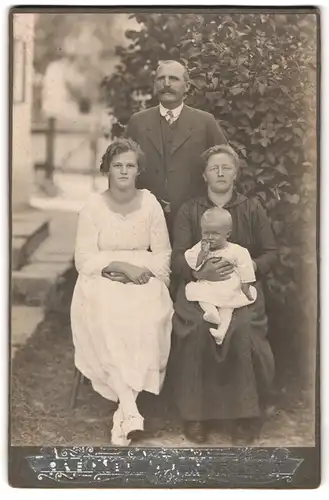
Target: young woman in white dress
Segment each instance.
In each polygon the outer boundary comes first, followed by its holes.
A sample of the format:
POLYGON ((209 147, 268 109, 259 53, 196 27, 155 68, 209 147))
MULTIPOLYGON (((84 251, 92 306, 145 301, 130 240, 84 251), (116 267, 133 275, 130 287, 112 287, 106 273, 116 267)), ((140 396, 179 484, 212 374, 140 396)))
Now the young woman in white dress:
POLYGON ((73 296, 71 308, 71 321, 75 354, 75 366, 91 381, 93 388, 105 398, 119 403, 113 418, 111 440, 113 445, 129 445, 132 431, 143 430, 143 421, 136 404, 138 393, 144 390, 156 394, 160 392, 164 379, 170 348, 173 308, 168 289, 169 282, 171 249, 163 211, 155 197, 148 190, 138 190, 135 185, 140 171, 140 157, 142 153, 136 143, 127 139, 118 139, 108 147, 101 164, 101 171, 108 176, 108 188, 105 192, 92 194, 79 214, 75 256, 75 264, 79 274, 73 296))

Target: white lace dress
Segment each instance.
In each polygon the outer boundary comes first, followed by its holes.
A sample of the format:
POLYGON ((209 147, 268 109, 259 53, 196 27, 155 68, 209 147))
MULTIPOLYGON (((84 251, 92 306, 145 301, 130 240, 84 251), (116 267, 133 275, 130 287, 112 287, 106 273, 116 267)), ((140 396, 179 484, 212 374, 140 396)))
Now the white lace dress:
POLYGON ((103 196, 99 193, 91 195, 79 216, 75 256, 75 261, 79 276, 75 287, 71 308, 71 319, 76 367, 92 381, 93 388, 105 398, 115 401, 119 400, 116 388, 110 385, 116 373, 119 378, 135 395, 143 390, 156 394, 161 390, 170 349, 171 323, 173 308, 168 290, 171 249, 164 215, 161 207, 155 197, 148 190, 142 190, 142 199, 140 208, 134 212, 124 216, 110 210, 103 196), (101 270, 112 261, 123 261, 149 268, 155 276, 145 285, 125 284, 112 281, 101 276, 101 270))

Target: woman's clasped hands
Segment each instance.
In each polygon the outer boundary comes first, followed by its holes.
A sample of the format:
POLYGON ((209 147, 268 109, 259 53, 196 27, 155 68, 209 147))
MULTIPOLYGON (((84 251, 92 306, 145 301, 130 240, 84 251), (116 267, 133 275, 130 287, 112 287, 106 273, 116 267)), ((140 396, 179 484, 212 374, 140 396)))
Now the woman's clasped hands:
POLYGON ((150 278, 154 276, 150 270, 146 268, 127 263, 123 263, 120 265, 120 269, 113 270, 113 267, 110 265, 106 266, 102 271, 102 276, 111 280, 111 281, 115 281, 120 282, 124 284, 129 283, 133 283, 139 285, 147 284, 149 282, 150 278))

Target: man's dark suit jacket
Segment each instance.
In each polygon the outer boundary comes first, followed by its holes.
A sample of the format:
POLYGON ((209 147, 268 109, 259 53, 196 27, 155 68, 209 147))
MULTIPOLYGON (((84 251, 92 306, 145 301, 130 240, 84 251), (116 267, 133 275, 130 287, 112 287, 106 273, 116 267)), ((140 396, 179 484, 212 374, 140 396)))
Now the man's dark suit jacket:
POLYGON ((161 116, 158 106, 138 112, 131 117, 125 135, 139 144, 145 154, 146 168, 139 177, 138 187, 148 189, 160 200, 167 197, 170 203, 172 215, 175 215, 182 203, 195 196, 203 194, 205 185, 202 176, 200 155, 210 147, 227 142, 223 133, 213 116, 209 113, 184 105, 177 123, 170 154, 167 158, 167 164, 165 169, 161 128, 161 116))

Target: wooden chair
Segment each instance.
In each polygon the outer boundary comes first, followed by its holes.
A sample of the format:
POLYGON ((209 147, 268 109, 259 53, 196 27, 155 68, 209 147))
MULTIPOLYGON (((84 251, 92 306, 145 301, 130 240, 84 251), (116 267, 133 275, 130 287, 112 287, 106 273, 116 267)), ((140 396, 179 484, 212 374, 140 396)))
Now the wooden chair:
POLYGON ((76 406, 80 384, 85 382, 87 379, 86 380, 84 376, 75 366, 74 373, 74 374, 72 386, 69 401, 69 411, 73 411, 73 410, 76 406))

